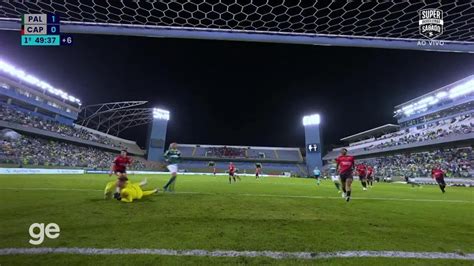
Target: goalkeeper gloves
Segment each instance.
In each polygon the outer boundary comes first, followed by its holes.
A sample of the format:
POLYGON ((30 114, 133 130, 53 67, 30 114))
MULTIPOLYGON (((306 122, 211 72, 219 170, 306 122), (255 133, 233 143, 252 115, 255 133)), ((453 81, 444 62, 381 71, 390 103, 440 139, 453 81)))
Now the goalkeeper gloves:
POLYGON ((115 192, 117 193, 114 193, 114 198, 120 201, 121 199, 120 193, 119 192, 115 192))

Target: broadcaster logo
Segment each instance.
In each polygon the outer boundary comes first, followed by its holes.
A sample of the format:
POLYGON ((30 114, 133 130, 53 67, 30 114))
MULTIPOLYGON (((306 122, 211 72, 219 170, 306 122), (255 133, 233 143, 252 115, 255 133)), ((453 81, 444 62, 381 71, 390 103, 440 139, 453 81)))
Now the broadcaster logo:
POLYGON ((419 34, 427 38, 429 40, 419 40, 417 44, 420 46, 431 45, 440 45, 440 46, 444 45, 444 41, 439 41, 433 40, 438 37, 443 33, 444 25, 443 15, 443 11, 439 9, 423 9, 418 12, 419 14, 419 34))
POLYGON ((39 245, 43 243, 45 236, 49 238, 50 239, 55 239, 59 237, 60 235, 60 229, 57 223, 50 223, 45 226, 45 224, 43 223, 34 223, 32 224, 31 224, 28 231, 31 238, 29 241, 30 244, 35 245, 39 245), (35 228, 39 230, 39 232, 35 232, 35 228))

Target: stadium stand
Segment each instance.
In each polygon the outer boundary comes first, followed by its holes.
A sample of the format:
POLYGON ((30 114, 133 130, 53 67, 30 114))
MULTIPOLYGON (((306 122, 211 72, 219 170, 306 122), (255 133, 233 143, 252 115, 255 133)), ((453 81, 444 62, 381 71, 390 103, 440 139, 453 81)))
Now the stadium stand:
POLYGON ((109 139, 105 137, 91 133, 86 130, 74 128, 75 127, 63 124, 56 121, 50 120, 45 119, 41 117, 33 115, 31 113, 10 107, 6 105, 0 105, 0 119, 4 121, 15 123, 45 130, 68 136, 96 142, 103 144, 109 145, 114 147, 118 145, 109 139))
MULTIPOLYGON (((144 154, 144 151, 140 149, 135 142, 129 141, 112 136, 106 136, 106 134, 98 131, 92 132, 94 130, 76 125, 68 125, 37 115, 33 112, 29 112, 16 107, 5 104, 0 104, 0 122, 8 122, 6 123, 0 123, 0 127, 16 129, 17 130, 27 131, 31 133, 45 134, 43 131, 54 133, 58 138, 65 137, 71 137, 79 142, 87 141, 88 144, 101 147, 111 148, 114 150, 127 149, 130 153, 137 154, 144 154), (100 144, 104 145, 96 145, 95 143, 100 144), (34 130, 35 129, 38 129, 42 131, 34 130), (19 125, 24 127, 18 127, 19 125)), ((72 140, 68 138, 64 140, 72 140)))
POLYGON ((241 146, 211 145, 185 144, 179 144, 178 147, 182 153, 183 161, 179 166, 183 171, 194 172, 211 172, 212 170, 208 165, 209 161, 215 161, 215 166, 218 172, 225 172, 231 159, 234 162, 241 172, 254 173, 255 169, 255 162, 263 163, 263 173, 274 175, 279 175, 285 172, 297 176, 307 176, 307 171, 299 148, 273 147, 241 146))
MULTIPOLYGON (((341 139, 349 144, 345 148, 360 161, 368 163, 378 168, 378 175, 385 176, 429 176, 429 170, 436 164, 440 164, 451 177, 472 177, 472 148, 474 137, 474 75, 461 80, 399 105, 395 107, 394 117, 398 119, 398 125, 389 124, 369 130, 341 139)), ((322 158, 328 163, 337 157, 343 147, 334 149, 322 158)))
POLYGON ((472 167, 474 160, 473 147, 462 147, 464 148, 439 149, 431 151, 409 153, 403 154, 389 155, 367 159, 363 159, 359 161, 373 166, 380 175, 388 177, 395 176, 425 177, 430 176, 430 171, 435 165, 439 165, 446 170, 447 177, 474 177, 474 170, 472 167))
POLYGON ((302 159, 301 154, 299 150, 279 150, 277 151, 278 155, 278 158, 281 160, 293 160, 298 161, 302 159))
POLYGON ((303 159, 299 148, 274 147, 238 146, 214 145, 184 144, 179 144, 179 148, 182 152, 182 156, 188 158, 216 158, 221 159, 225 158, 234 159, 250 159, 269 160, 292 161, 301 162, 303 159))
POLYGON ((189 157, 193 156, 194 151, 196 148, 197 147, 189 146, 180 145, 179 147, 180 153, 181 151, 181 156, 185 157, 189 157))
MULTIPOLYGON (((23 167, 37 166, 46 167, 76 167, 94 169, 108 169, 113 158, 121 149, 126 149, 131 155, 135 155, 135 165, 136 169, 164 170, 162 163, 153 163, 144 159, 146 152, 139 147, 134 141, 123 139, 110 134, 99 126, 93 128, 81 123, 80 116, 89 106, 82 107, 80 100, 38 79, 31 80, 30 75, 6 62, 0 60, 0 129, 11 131, 17 138, 1 138, 0 161, 1 165, 7 165, 23 167)), ((234 161, 243 172, 254 172, 256 162, 263 163, 263 172, 269 174, 289 173, 293 175, 306 176, 306 168, 299 148, 258 147, 219 145, 206 145, 180 144, 179 148, 184 159, 181 169, 188 171, 210 171, 207 163, 211 160, 216 161, 218 170, 222 172, 226 170, 230 160, 234 161)), ((108 103, 113 105, 122 103, 108 103)))
POLYGON ((141 149, 135 142, 123 139, 74 124, 81 110, 82 104, 80 100, 59 89, 55 88, 49 84, 36 78, 32 79, 30 74, 26 73, 22 70, 6 62, 0 60, 0 128, 8 128, 25 133, 39 135, 48 138, 56 138, 79 144, 85 144, 115 151, 126 148, 131 154, 144 155, 145 151, 141 149))
MULTIPOLYGON (((79 146, 71 143, 31 136, 17 134, 17 137, 11 138, 2 137, 0 148, 0 163, 4 165, 10 165, 22 167, 34 166, 57 167, 69 167, 108 170, 113 159, 118 154, 103 150, 90 146, 79 146)), ((144 169, 155 170, 162 169, 161 165, 147 161, 140 157, 131 157, 135 160, 131 169, 138 170, 146 170, 144 169)))
MULTIPOLYGON (((4 129, 0 135, 0 164, 8 166, 23 167, 34 167, 32 166, 49 167, 84 168, 96 170, 108 170, 111 162, 117 153, 108 151, 87 145, 78 145, 58 139, 47 139, 32 135, 20 134, 8 129, 4 129), (12 135, 16 137, 5 137, 12 135)), ((297 161, 298 157, 294 156, 295 162, 264 162, 262 174, 279 175, 286 173, 296 176, 306 176, 304 163, 297 161)), ((184 160, 180 165, 181 171, 194 172, 211 172, 212 170, 208 165, 208 160, 184 160)), ((164 170, 163 164, 148 161, 139 156, 133 156, 134 163, 131 170, 164 170)), ((234 163, 241 173, 254 173, 256 160, 251 161, 238 161, 234 163)), ((215 165, 219 172, 226 172, 230 161, 226 160, 217 161, 215 165)), ((191 155, 194 147, 180 147, 182 154, 191 155)), ((222 159, 229 159, 223 155, 222 159)))
POLYGON ((275 150, 267 149, 257 149, 249 147, 249 148, 247 151, 247 157, 250 158, 262 158, 273 159, 277 159, 275 150))
MULTIPOLYGON (((307 167, 301 164, 299 168, 298 164, 288 163, 279 163, 267 162, 262 165, 262 174, 275 175, 281 175, 285 173, 288 173, 293 176, 306 176, 306 172, 303 168, 307 167)), ((212 172, 212 168, 209 167, 207 161, 195 161, 185 160, 180 165, 181 170, 189 172, 212 172)), ((234 164, 240 173, 255 174, 255 162, 234 162, 234 164)), ((220 162, 215 162, 215 166, 218 172, 222 173, 227 171, 230 161, 218 161, 220 162)))
POLYGON ((240 148, 223 146, 224 147, 207 147, 205 153, 206 157, 210 157, 229 158, 245 158, 246 156, 246 151, 244 148, 240 148))

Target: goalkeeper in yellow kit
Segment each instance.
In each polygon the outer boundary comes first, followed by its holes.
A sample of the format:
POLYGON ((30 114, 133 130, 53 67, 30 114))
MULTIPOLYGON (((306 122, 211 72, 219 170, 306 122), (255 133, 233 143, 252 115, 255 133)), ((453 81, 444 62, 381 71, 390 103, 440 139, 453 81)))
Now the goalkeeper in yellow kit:
POLYGON ((113 191, 115 191, 116 187, 120 187, 120 191, 113 194, 114 198, 120 201, 130 203, 136 199, 140 199, 144 196, 155 194, 158 192, 158 189, 143 191, 141 187, 146 185, 147 181, 145 180, 139 183, 134 183, 128 182, 120 179, 117 181, 112 181, 107 184, 104 193, 106 199, 111 198, 113 191))

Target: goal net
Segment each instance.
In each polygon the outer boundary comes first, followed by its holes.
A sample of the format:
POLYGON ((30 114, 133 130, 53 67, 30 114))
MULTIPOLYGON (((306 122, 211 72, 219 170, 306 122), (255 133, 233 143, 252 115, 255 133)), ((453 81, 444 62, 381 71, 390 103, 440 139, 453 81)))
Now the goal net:
POLYGON ((68 32, 194 38, 280 42, 396 48, 459 51, 474 52, 474 1, 447 1, 443 2, 413 1, 325 1, 299 0, 288 1, 278 0, 210 0, 203 1, 187 0, 138 1, 94 0, 69 1, 0 1, 0 29, 8 29, 19 30, 19 19, 23 14, 46 13, 58 13, 64 26, 60 30, 68 32), (436 46, 420 46, 418 41, 427 39, 420 34, 419 11, 428 8, 440 9, 443 13, 443 32, 435 39, 443 44, 436 46))

